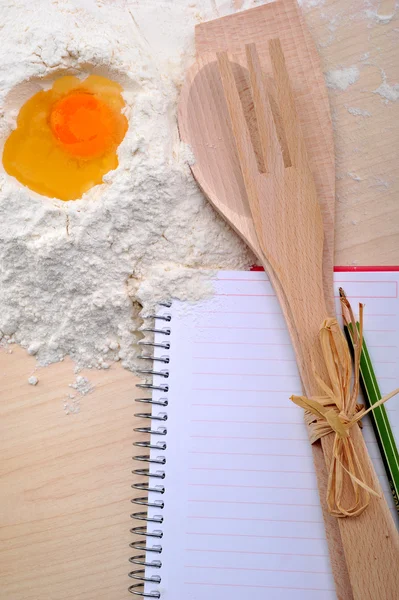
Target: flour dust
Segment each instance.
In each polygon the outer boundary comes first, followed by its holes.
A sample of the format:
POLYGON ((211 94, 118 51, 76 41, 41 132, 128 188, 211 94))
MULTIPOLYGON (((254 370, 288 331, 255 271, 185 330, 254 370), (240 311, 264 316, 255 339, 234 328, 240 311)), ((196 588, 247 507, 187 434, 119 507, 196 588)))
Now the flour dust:
POLYGON ((1 7, 0 139, 1 145, 14 126, 19 107, 38 89, 45 89, 59 75, 97 73, 118 81, 123 85, 129 129, 118 151, 119 167, 104 177, 104 183, 93 188, 78 201, 65 202, 38 196, 1 171, 0 177, 0 336, 4 343, 18 342, 43 365, 59 361, 69 354, 79 366, 106 368, 119 359, 126 368, 135 369, 143 314, 148 313, 157 301, 174 297, 193 300, 211 293, 213 270, 247 268, 254 258, 236 235, 215 212, 197 188, 189 169, 190 153, 179 141, 176 123, 176 102, 188 55, 193 54, 194 17, 187 8, 180 18, 191 46, 169 64, 165 60, 160 67, 134 18, 131 2, 83 0, 16 0, 1 7))

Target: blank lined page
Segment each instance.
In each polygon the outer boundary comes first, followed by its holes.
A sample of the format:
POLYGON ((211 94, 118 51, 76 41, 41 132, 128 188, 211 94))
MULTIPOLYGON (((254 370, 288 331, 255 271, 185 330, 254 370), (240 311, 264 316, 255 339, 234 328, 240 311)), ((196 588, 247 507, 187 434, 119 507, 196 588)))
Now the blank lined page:
MULTIPOLYGON (((300 381, 290 340, 279 305, 267 276, 262 272, 221 272, 215 282, 215 296, 194 306, 178 302, 161 311, 172 315, 170 337, 158 335, 156 341, 170 341, 170 351, 166 461, 165 494, 150 494, 150 500, 163 498, 164 510, 150 509, 150 514, 163 514, 163 525, 148 529, 162 529, 162 571, 147 569, 147 575, 161 574, 161 585, 147 584, 146 591, 157 589, 169 600, 242 600, 245 593, 253 600, 275 599, 292 600, 331 600, 336 599, 311 452, 303 419, 303 411, 289 401, 290 394, 301 393, 300 381)), ((398 273, 336 273, 336 288, 343 286, 354 307, 360 299, 365 303, 365 335, 382 392, 386 393, 399 385, 397 335, 399 319, 398 273)), ((394 508, 373 432, 369 423, 365 423, 365 438, 393 512, 394 508)), ((387 407, 394 433, 398 434, 398 400, 392 399, 387 407)), ((166 397, 162 392, 154 392, 154 398, 166 397)), ((159 557, 147 552, 149 560, 159 557)), ((153 457, 161 453, 153 450, 153 457)), ((147 543, 155 543, 149 536, 147 543)))

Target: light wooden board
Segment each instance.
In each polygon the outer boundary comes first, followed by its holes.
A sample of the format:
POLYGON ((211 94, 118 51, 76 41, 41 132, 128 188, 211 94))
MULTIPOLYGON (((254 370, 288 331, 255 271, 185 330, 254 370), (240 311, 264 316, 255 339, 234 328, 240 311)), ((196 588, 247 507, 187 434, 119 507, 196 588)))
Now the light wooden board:
POLYGON ((133 401, 136 379, 132 374, 118 367, 105 371, 83 372, 95 386, 94 392, 80 398, 80 413, 66 415, 63 402, 73 390, 68 386, 75 381, 72 361, 68 361, 34 372, 40 382, 34 387, 27 382, 35 367, 35 360, 15 345, 10 354, 0 350, 0 496, 1 500, 0 555, 0 600, 120 600, 127 596, 130 542, 132 482, 133 401))
MULTIPOLYGON (((0 600, 127 600, 130 549, 131 475, 135 420, 134 414, 135 377, 118 367, 105 372, 88 372, 89 379, 97 384, 93 392, 81 399, 81 412, 76 415, 65 415, 62 404, 75 378, 72 365, 66 361, 39 372, 39 384, 35 388, 26 383, 34 368, 34 359, 16 348, 11 355, 0 350, 0 465, 1 471, 0 600)), ((399 264, 399 178, 397 174, 399 102, 388 102, 375 91, 383 81, 381 69, 385 72, 388 84, 399 83, 398 38, 398 15, 385 24, 364 17, 364 0, 326 0, 322 6, 306 11, 306 21, 317 44, 324 71, 359 64, 359 80, 345 91, 330 90, 329 96, 334 123, 337 169, 336 264, 399 264), (356 116, 347 111, 353 106, 369 112, 371 117, 356 116), (369 57, 361 60, 368 51, 369 57)), ((383 0, 380 14, 387 14, 391 7, 383 0)), ((379 1, 372 3, 378 9, 379 1)))
POLYGON ((374 0, 369 4, 361 0, 327 0, 324 4, 307 11, 306 16, 307 24, 317 44, 324 73, 354 67, 358 69, 358 79, 345 90, 330 88, 329 96, 334 129, 336 169, 336 210, 335 265, 397 264, 399 251, 399 172, 397 168, 399 145, 399 101, 390 101, 378 92, 384 93, 384 83, 392 93, 399 81, 399 12, 393 0, 374 0), (352 113, 362 111, 366 116, 352 113), (384 22, 383 15, 389 15, 384 22))

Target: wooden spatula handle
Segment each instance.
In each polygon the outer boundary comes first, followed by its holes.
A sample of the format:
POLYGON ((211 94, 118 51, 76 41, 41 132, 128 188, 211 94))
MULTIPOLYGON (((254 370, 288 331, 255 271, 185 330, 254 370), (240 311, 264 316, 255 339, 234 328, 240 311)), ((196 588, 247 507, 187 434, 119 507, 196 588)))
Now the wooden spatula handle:
MULTIPOLYGON (((302 381, 307 396, 320 395, 320 389, 314 377, 314 368, 321 378, 328 380, 318 337, 319 328, 328 314, 324 297, 322 274, 323 246, 324 239, 321 214, 314 183, 308 164, 306 152, 280 44, 276 39, 269 44, 278 101, 290 158, 289 165, 280 158, 270 158, 270 145, 275 152, 278 137, 273 123, 272 112, 264 87, 254 48, 247 48, 248 65, 263 152, 269 172, 263 174, 259 171, 231 66, 226 53, 218 54, 218 63, 242 174, 265 268, 269 272, 284 312, 295 350, 302 381)), ((339 519, 339 526, 354 598, 358 600, 394 600, 398 595, 399 539, 386 502, 382 495, 381 499, 372 498, 368 509, 358 517, 339 519)), ((369 482, 377 491, 381 490, 358 426, 354 426, 351 434, 357 446, 360 460, 369 482)), ((327 468, 330 469, 334 440, 334 433, 321 439, 327 468)))
MULTIPOLYGON (((338 600, 354 600, 354 596, 347 563, 338 519, 329 514, 327 504, 328 467, 331 461, 333 440, 333 435, 325 439, 323 448, 320 441, 312 445, 312 451, 321 505, 325 526, 334 581, 338 600)), ((263 254, 259 253, 258 257, 269 276, 289 328, 296 355, 301 352, 301 341, 293 325, 293 317, 285 294, 278 279, 263 254)))
MULTIPOLYGON (((380 499, 372 496, 368 508, 358 517, 339 519, 339 526, 354 598, 390 600, 399 596, 399 537, 359 428, 355 426, 351 433, 368 482, 381 495, 380 499)), ((309 239, 306 229, 299 223, 308 221, 312 214, 311 207, 317 200, 314 184, 308 182, 307 199, 293 195, 296 205, 286 205, 286 210, 299 211, 296 216, 298 225, 296 233, 303 248, 303 254, 297 253, 295 270, 285 267, 282 271, 282 286, 288 302, 292 319, 291 323, 288 315, 288 325, 292 333, 297 352, 298 365, 307 395, 318 394, 317 385, 309 369, 312 362, 320 376, 325 377, 324 363, 316 332, 324 320, 328 316, 322 286, 322 229, 319 225, 319 238, 309 239), (309 295, 313 298, 312 307, 303 299, 309 295), (310 255, 312 249, 315 255, 310 255)), ((280 109, 293 165, 298 165, 298 171, 306 170, 306 152, 295 108, 295 104, 280 43, 274 39, 270 44, 273 73, 276 82, 280 109)), ((331 465, 334 440, 332 433, 321 440, 327 468, 331 465)))
MULTIPOLYGON (((337 518, 347 567, 337 574, 334 563, 339 561, 341 557, 330 550, 338 597, 352 597, 356 600, 393 600, 399 597, 399 539, 394 522, 369 456, 362 434, 358 426, 353 426, 351 435, 356 446, 358 455, 367 478, 367 483, 382 495, 380 499, 372 496, 368 507, 359 517, 337 518), (347 581, 348 574, 352 591, 342 589, 342 585, 347 581)), ((304 319, 303 309, 300 304, 288 304, 285 295, 277 284, 275 288, 284 312, 294 345, 298 348, 297 359, 300 371, 304 365, 303 356, 312 357, 319 374, 323 372, 324 367, 320 360, 321 353, 316 336, 312 342, 308 337, 302 340, 295 326, 294 312, 297 319, 304 319)), ((334 442, 334 433, 322 438, 321 442, 327 470, 330 468, 334 442)), ((309 379, 304 391, 309 395, 315 392, 315 382, 309 379)), ((319 327, 321 323, 317 310, 314 317, 314 328, 319 327)), ((320 475, 320 468, 315 451, 314 456, 317 475, 320 475)), ((305 379, 310 376, 307 368, 303 374, 305 379)), ((264 265, 266 272, 269 265, 265 260, 264 265)), ((307 318, 311 320, 313 316, 308 313, 307 318)), ((325 505, 325 498, 321 498, 321 502, 325 505)), ((324 477, 320 476, 320 482, 323 483, 324 477)))
MULTIPOLYGON (((399 597, 399 537, 391 513, 380 486, 379 481, 372 464, 361 432, 358 426, 354 426, 351 436, 356 446, 358 456, 366 473, 367 481, 373 488, 381 494, 381 498, 371 497, 369 507, 358 517, 339 519, 340 531, 354 597, 357 600, 393 600, 399 597)), ((322 445, 327 465, 331 461, 333 442, 333 436, 328 436, 322 439, 322 445)))

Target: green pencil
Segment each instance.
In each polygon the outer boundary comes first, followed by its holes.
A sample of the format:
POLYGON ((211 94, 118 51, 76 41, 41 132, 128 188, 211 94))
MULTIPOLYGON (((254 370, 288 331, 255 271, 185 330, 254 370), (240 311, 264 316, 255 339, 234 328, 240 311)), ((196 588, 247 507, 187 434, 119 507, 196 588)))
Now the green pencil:
MULTIPOLYGON (((373 410, 369 413, 388 479, 397 512, 399 513, 399 454, 389 421, 385 406, 381 405, 373 410)), ((361 355, 360 360, 360 381, 364 394, 366 406, 368 407, 372 406, 382 398, 370 357, 364 338, 363 338, 361 355)), ((352 310, 344 292, 342 288, 340 288, 341 305, 345 331, 350 347, 354 348, 354 340, 353 331, 354 323, 359 330, 359 323, 354 321, 352 310)))

